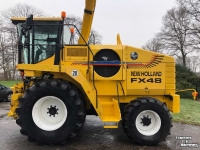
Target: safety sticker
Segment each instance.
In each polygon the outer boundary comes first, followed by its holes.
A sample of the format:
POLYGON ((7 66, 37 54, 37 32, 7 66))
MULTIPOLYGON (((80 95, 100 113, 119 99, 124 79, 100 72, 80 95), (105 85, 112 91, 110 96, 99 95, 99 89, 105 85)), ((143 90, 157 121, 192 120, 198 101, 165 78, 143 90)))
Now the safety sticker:
POLYGON ((71 74, 73 77, 77 77, 78 75, 78 70, 72 70, 71 74))

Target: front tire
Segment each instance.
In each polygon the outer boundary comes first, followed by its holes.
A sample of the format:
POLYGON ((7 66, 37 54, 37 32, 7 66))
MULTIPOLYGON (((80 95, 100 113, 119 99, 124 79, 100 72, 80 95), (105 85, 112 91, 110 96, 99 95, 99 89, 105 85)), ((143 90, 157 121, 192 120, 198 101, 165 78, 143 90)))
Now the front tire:
POLYGON ((143 98, 139 98, 131 102, 125 107, 125 111, 123 117, 122 123, 124 131, 130 139, 131 139, 142 145, 156 145, 162 141, 164 141, 169 133, 170 135, 170 130, 172 126, 172 121, 171 123, 172 118, 167 107, 166 108, 165 104, 153 98, 145 97, 143 98))
POLYGON ((47 80, 40 82, 36 83, 29 89, 27 89, 23 97, 19 99, 20 103, 20 107, 16 109, 19 118, 15 121, 21 128, 21 133, 28 136, 28 141, 36 141, 40 144, 47 144, 52 145, 58 143, 64 145, 68 139, 76 136, 78 132, 82 127, 84 123, 86 114, 86 110, 84 101, 81 95, 76 87, 72 84, 67 82, 63 82, 59 80, 47 80))

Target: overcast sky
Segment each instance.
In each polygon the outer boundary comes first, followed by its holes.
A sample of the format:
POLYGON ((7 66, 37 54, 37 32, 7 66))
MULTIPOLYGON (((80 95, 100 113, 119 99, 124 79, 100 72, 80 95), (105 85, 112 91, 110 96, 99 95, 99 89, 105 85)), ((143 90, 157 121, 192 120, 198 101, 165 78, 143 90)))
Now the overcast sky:
MULTIPOLYGON (((166 11, 172 8, 175 4, 175 0, 97 0, 94 18, 92 27, 100 33, 103 37, 102 44, 116 44, 116 37, 117 33, 120 33, 122 42, 125 45, 129 45, 133 46, 140 47, 146 43, 149 39, 153 38, 155 33, 159 32, 162 25, 162 18, 166 13, 166 11)), ((69 14, 72 14, 77 16, 82 17, 85 3, 85 0, 25 0, 3 0, 0 5, 0 11, 4 10, 12 6, 17 3, 26 3, 32 5, 45 11, 45 12, 54 16, 60 16, 60 11, 65 11, 69 14)))

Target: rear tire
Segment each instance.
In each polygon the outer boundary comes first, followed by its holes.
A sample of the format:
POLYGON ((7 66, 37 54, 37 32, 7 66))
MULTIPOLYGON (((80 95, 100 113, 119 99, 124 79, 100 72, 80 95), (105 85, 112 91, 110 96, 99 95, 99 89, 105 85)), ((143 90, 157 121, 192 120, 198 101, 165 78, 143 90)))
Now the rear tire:
POLYGON ((12 93, 8 93, 6 97, 6 102, 11 102, 11 99, 12 93))
POLYGON ((170 130, 172 126, 172 121, 171 123, 172 118, 167 107, 166 108, 165 104, 153 98, 145 97, 143 98, 139 98, 131 102, 125 107, 125 111, 123 117, 122 123, 124 131, 130 139, 139 144, 144 145, 156 145, 162 141, 164 141, 169 133, 170 135, 170 130))
POLYGON ((36 141, 40 144, 47 144, 52 145, 58 143, 62 144, 66 142, 69 138, 75 137, 82 127, 84 123, 86 115, 86 109, 84 100, 81 94, 76 87, 72 84, 68 82, 63 82, 59 80, 47 80, 36 83, 28 89, 26 91, 23 97, 19 99, 20 103, 19 108, 16 109, 19 118, 15 121, 21 128, 21 133, 28 136, 28 140, 31 142, 36 141))

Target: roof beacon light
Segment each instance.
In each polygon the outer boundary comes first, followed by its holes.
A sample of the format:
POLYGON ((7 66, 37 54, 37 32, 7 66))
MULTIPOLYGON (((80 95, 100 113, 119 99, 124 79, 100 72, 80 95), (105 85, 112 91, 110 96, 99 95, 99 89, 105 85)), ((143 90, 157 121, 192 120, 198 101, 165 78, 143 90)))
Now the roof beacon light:
POLYGON ((67 12, 63 11, 61 12, 61 16, 63 19, 66 18, 66 13, 67 12))

